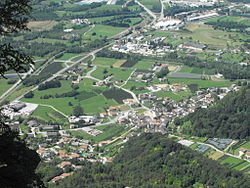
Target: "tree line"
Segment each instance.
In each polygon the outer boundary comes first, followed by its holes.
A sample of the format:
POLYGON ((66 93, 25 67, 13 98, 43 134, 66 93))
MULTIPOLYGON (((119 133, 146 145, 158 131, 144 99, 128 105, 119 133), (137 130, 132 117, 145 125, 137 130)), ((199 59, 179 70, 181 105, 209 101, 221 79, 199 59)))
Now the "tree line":
POLYGON ((56 184, 51 184, 50 187, 54 188, 58 187, 63 188, 73 187, 78 188, 82 187, 91 188, 100 188, 104 187, 106 188, 143 187, 158 188, 167 187, 171 188, 182 187, 236 187, 247 188, 250 182, 249 178, 240 172, 232 170, 221 165, 215 161, 207 158, 201 154, 174 142, 173 140, 168 139, 165 135, 159 134, 145 134, 145 133, 140 136, 132 138, 125 144, 124 148, 116 157, 113 162, 109 164, 93 163, 85 162, 81 169, 69 177, 56 184))
POLYGON ((245 86, 239 91, 234 93, 230 93, 221 100, 218 104, 207 109, 199 109, 187 116, 182 119, 176 124, 182 126, 186 123, 184 122, 190 121, 192 126, 190 127, 183 128, 183 131, 188 134, 204 137, 213 137, 239 139, 250 139, 250 94, 250 86, 245 86))

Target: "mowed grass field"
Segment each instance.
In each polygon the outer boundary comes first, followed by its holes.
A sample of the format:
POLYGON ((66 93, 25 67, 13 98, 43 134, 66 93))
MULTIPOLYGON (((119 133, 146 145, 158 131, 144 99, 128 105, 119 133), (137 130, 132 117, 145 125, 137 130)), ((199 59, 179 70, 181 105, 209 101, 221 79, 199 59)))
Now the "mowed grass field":
POLYGON ((72 130, 71 135, 76 136, 81 136, 85 139, 89 139, 90 140, 94 143, 97 143, 101 141, 108 140, 112 139, 114 137, 118 137, 120 136, 127 131, 126 127, 125 125, 117 124, 109 124, 111 125, 106 125, 95 128, 104 132, 96 136, 93 136, 85 132, 81 131, 73 131, 72 130))
POLYGON ((75 97, 52 98, 46 99, 41 99, 40 97, 42 96, 51 94, 51 95, 67 93, 73 90, 71 87, 71 81, 69 80, 65 81, 61 81, 61 85, 63 85, 59 88, 53 88, 41 91, 35 91, 34 94, 35 94, 34 98, 28 99, 22 99, 22 101, 39 104, 42 104, 51 105, 58 110, 68 115, 72 114, 72 112, 75 106, 79 105, 83 108, 85 113, 90 114, 96 114, 105 111, 104 108, 106 108, 110 106, 115 106, 119 104, 115 101, 111 99, 106 99, 101 93, 106 90, 108 89, 104 87, 96 87, 92 86, 93 81, 95 80, 88 79, 84 79, 78 84, 79 88, 78 90, 77 90, 80 94, 75 97), (69 102, 71 102, 73 106, 69 106, 69 102))
POLYGON ((44 106, 38 106, 38 108, 32 113, 32 117, 34 117, 42 120, 48 122, 66 123, 68 122, 67 118, 54 110, 52 108, 44 106))
POLYGON ((168 97, 176 101, 180 101, 184 99, 182 96, 178 95, 178 93, 174 93, 167 91, 158 91, 160 92, 155 92, 154 95, 158 97, 168 97))
POLYGON ((195 67, 193 67, 183 66, 179 72, 188 73, 199 74, 201 74, 205 73, 204 74, 212 75, 216 72, 215 71, 208 69, 204 69, 206 68, 202 69, 195 67))
POLYGON ((227 44, 227 42, 231 42, 229 44, 233 45, 233 44, 232 40, 229 39, 229 35, 233 35, 233 33, 228 32, 220 30, 214 30, 212 26, 203 24, 193 23, 189 25, 188 24, 187 29, 192 33, 182 33, 180 34, 184 37, 190 37, 194 40, 198 41, 201 43, 207 44, 213 47, 220 48, 225 48, 227 44))
POLYGON ((65 61, 70 59, 80 54, 72 53, 64 53, 62 57, 61 57, 56 60, 61 60, 65 61))
POLYGON ((100 79, 104 79, 104 76, 113 75, 113 80, 121 80, 125 81, 129 77, 133 70, 131 69, 112 68, 98 67, 92 74, 92 76, 97 78, 100 79), (108 72, 104 74, 105 68, 107 71, 108 72))
POLYGON ((93 23, 94 22, 99 23, 103 21, 109 20, 115 17, 113 16, 105 16, 107 17, 103 17, 89 18, 88 20, 93 23))
POLYGON ((139 2, 143 4, 144 6, 145 4, 145 8, 146 7, 151 10, 152 10, 153 6, 158 5, 156 6, 161 6, 161 4, 159 0, 139 0, 139 2))
POLYGON ((220 160, 220 163, 225 165, 236 170, 239 170, 245 166, 249 164, 249 163, 244 161, 244 160, 232 157, 229 156, 229 157, 224 156, 223 158, 225 159, 220 160))
POLYGON ((106 37, 104 36, 109 37, 110 37, 126 29, 125 27, 114 27, 106 25, 97 24, 94 28, 88 31, 84 37, 85 39, 89 39, 93 40, 99 38, 106 37), (96 35, 91 35, 94 33, 96 33, 96 35))
POLYGON ((53 21, 33 21, 28 23, 28 28, 32 30, 33 31, 40 31, 52 29, 52 27, 56 25, 58 22, 51 20, 53 21))
POLYGON ((207 80, 192 79, 172 78, 168 78, 168 79, 171 84, 178 83, 186 85, 193 84, 197 84, 199 88, 203 88, 216 87, 226 87, 231 85, 235 82, 232 82, 228 80, 219 81, 207 80))
POLYGON ((0 79, 0 96, 4 94, 12 85, 13 84, 10 84, 6 83, 10 80, 8 79, 0 79))
POLYGON ((224 154, 220 152, 214 151, 216 152, 214 152, 209 155, 209 159, 210 158, 214 160, 217 160, 223 156, 224 156, 224 154))
POLYGON ((140 61, 133 66, 133 68, 136 68, 140 70, 147 70, 151 67, 153 67, 151 66, 155 63, 153 61, 147 60, 142 60, 140 61))
POLYGON ((94 65, 101 66, 109 67, 112 66, 120 67, 125 61, 126 60, 122 60, 110 58, 101 57, 97 57, 93 63, 94 65))

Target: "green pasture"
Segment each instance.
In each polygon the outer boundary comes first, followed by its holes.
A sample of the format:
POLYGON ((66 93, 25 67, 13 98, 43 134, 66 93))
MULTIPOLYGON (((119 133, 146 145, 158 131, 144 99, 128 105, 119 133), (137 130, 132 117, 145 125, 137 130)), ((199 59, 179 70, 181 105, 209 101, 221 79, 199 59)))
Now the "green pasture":
POLYGON ((97 67, 97 68, 92 74, 93 77, 103 80, 101 79, 104 79, 104 76, 113 75, 113 80, 121 80, 125 81, 129 77, 133 70, 131 69, 114 68, 97 67), (105 75, 104 72, 106 68, 107 72, 105 75))
POLYGON ((235 82, 232 82, 228 80, 219 81, 207 80, 191 79, 175 78, 168 78, 168 79, 171 84, 178 83, 186 85, 193 84, 197 84, 199 88, 203 88, 216 87, 227 87, 233 84, 235 82))
POLYGON ((39 97, 46 95, 50 95, 61 94, 72 91, 71 84, 71 80, 64 81, 66 80, 61 81, 61 85, 63 85, 59 88, 53 88, 45 90, 39 91, 37 90, 33 93, 35 94, 34 98, 26 99, 22 99, 22 101, 38 104, 42 104, 51 105, 58 110, 68 115, 72 113, 74 107, 78 105, 82 106, 82 109, 83 107, 85 113, 90 114, 96 114, 104 111, 104 108, 111 106, 118 105, 115 101, 110 99, 106 99, 101 93, 103 93, 101 92, 108 89, 104 87, 95 87, 92 85, 94 81, 95 80, 88 79, 84 79, 78 84, 79 88, 78 90, 77 90, 80 94, 75 97, 52 98, 46 99, 42 99, 39 97), (69 102, 71 102, 73 106, 69 106, 69 102))
POLYGON ((61 114, 52 109, 52 108, 44 106, 38 106, 38 108, 32 113, 32 117, 35 117, 44 121, 49 122, 54 122, 63 123, 68 122, 67 118, 61 114))

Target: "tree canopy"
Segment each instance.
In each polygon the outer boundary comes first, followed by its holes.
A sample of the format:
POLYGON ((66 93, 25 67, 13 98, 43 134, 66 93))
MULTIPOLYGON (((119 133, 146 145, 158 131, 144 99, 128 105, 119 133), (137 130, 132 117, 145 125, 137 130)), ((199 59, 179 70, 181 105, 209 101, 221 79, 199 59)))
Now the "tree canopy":
MULTIPOLYGON (((1 1, 0 2, 0 35, 6 35, 14 32, 18 32, 22 30, 28 30, 27 25, 29 14, 32 8, 28 5, 31 0, 3 0, 1 1)), ((4 76, 5 73, 11 70, 13 70, 18 73, 23 72, 27 72, 27 71, 33 63, 32 58, 16 50, 8 43, 2 43, 4 44, 0 44, 0 75, 4 76)))
POLYGON ((184 130, 186 133, 199 136, 212 137, 228 138, 237 139, 249 139, 250 137, 250 90, 249 86, 248 86, 235 93, 231 93, 226 96, 216 105, 207 109, 200 109, 182 119, 182 124, 186 121, 191 121, 192 126, 185 129, 184 130))
MULTIPOLYGON (((13 132, 7 124, 6 126, 6 117, 2 114, 0 109, 0 183, 1 187, 43 187, 43 184, 35 173, 35 169, 40 161, 38 154, 34 151, 28 148, 23 140, 21 140, 17 132, 13 132)), ((27 29, 26 25, 28 20, 28 16, 31 9, 28 3, 32 0, 0 0, 0 36, 4 36, 11 33, 16 32, 27 29)), ((18 73, 22 72, 26 72, 33 63, 32 58, 16 50, 9 43, 0 44, 0 75, 4 76, 7 71, 13 70, 18 73)))
POLYGON ((124 149, 120 152, 112 163, 104 165, 100 163, 87 163, 77 172, 56 185, 51 185, 51 187, 56 187, 65 188, 72 187, 79 188, 83 187, 88 188, 115 188, 133 187, 148 188, 165 188, 170 187, 174 188, 181 187, 193 187, 199 185, 199 187, 238 187, 245 188, 249 186, 249 178, 248 178, 240 172, 231 170, 222 166, 217 162, 207 158, 200 154, 169 139, 165 135, 159 134, 142 134, 141 136, 130 139, 125 145, 124 149))

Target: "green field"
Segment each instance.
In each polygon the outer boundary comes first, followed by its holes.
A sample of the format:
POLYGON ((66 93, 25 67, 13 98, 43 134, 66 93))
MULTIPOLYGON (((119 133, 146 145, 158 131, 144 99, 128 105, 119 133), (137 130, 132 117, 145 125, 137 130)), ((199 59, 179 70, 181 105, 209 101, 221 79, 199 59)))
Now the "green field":
POLYGON ((240 148, 249 149, 250 151, 250 142, 246 142, 244 143, 239 145, 238 148, 236 145, 237 149, 236 148, 233 152, 233 154, 238 155, 239 153, 240 148))
POLYGON ((213 70, 207 69, 203 68, 205 69, 196 68, 198 67, 193 67, 183 66, 179 72, 188 73, 199 74, 203 74, 203 73, 208 75, 212 75, 216 72, 213 70))
POLYGON ((71 84, 71 80, 63 81, 61 81, 61 85, 63 85, 59 88, 53 88, 41 91, 35 91, 34 94, 35 94, 34 98, 28 99, 22 99, 22 101, 31 102, 31 103, 51 105, 58 110, 68 115, 72 113, 74 106, 81 105, 84 110, 85 113, 90 114, 96 114, 104 111, 104 108, 117 105, 115 101, 110 99, 106 99, 101 93, 106 90, 108 89, 104 87, 95 87, 91 84, 95 81, 90 79, 89 79, 85 79, 78 84, 79 88, 78 90, 77 90, 80 94, 75 97, 52 98, 46 99, 42 99, 39 97, 46 95, 52 94, 53 95, 57 94, 61 94, 72 91, 71 84), (69 102, 71 102, 73 106, 69 106, 69 102))
POLYGON ((169 91, 157 91, 159 92, 155 92, 154 95, 156 95, 158 97, 168 97, 176 101, 180 101, 183 100, 183 97, 179 95, 177 94, 179 93, 173 93, 169 91))
POLYGON ((228 42, 232 47, 234 44, 238 44, 229 39, 229 35, 233 36, 237 34, 235 33, 219 30, 214 30, 212 26, 203 24, 193 23, 186 28, 191 32, 189 33, 178 33, 183 37, 188 39, 190 38, 196 42, 198 42, 210 45, 211 47, 218 48, 218 49, 225 48, 227 45, 228 42))
POLYGON ((234 167, 235 170, 241 170, 250 165, 250 163, 248 162, 242 162, 242 163, 234 167))
POLYGON ((161 7, 161 4, 159 0, 152 0, 154 1, 150 0, 139 0, 139 2, 143 4, 144 5, 146 5, 144 6, 151 10, 153 10, 153 6, 156 6, 161 7))
POLYGON ((193 144, 189 147, 193 150, 194 150, 200 145, 196 143, 193 144))
POLYGON ((178 83, 180 83, 186 85, 193 84, 197 84, 199 88, 203 88, 216 87, 227 87, 233 84, 235 82, 231 82, 227 80, 221 81, 206 80, 192 79, 184 79, 172 78, 167 79, 169 80, 171 84, 178 83))
POLYGON ((8 79, 0 79, 0 96, 6 92, 12 85, 13 84, 10 84, 6 83, 10 80, 8 79))
POLYGON ((53 122, 64 123, 68 122, 67 118, 54 110, 52 108, 44 106, 38 106, 38 108, 32 113, 32 117, 35 117, 44 121, 49 122, 53 122))
POLYGON ((140 61, 133 66, 133 68, 136 68, 140 70, 147 70, 151 67, 153 67, 151 66, 155 63, 153 61, 147 60, 143 60, 141 61, 140 61))
POLYGON ((100 23, 100 22, 112 19, 113 18, 115 17, 113 16, 108 16, 106 17, 102 17, 90 18, 89 21, 92 22, 100 23))
POLYGON ((30 91, 31 88, 34 88, 32 86, 28 87, 20 86, 19 88, 8 96, 7 100, 11 101, 24 94, 29 91, 30 91))
POLYGON ((99 38, 106 37, 104 36, 109 37, 110 37, 126 29, 127 28, 119 27, 114 27, 105 25, 97 24, 94 28, 87 32, 85 36, 84 37, 85 39, 89 39, 93 40, 99 38), (96 33, 96 35, 91 35, 94 33, 96 33))
POLYGON ((58 60, 62 60, 65 61, 71 59, 73 57, 79 55, 75 53, 64 53, 62 57, 58 58, 58 60))
POLYGON ((245 161, 237 158, 231 157, 223 157, 221 158, 225 158, 221 160, 220 163, 225 165, 229 167, 230 168, 237 168, 237 166, 243 163, 245 163, 245 161))
POLYGON ((80 55, 80 56, 73 58, 72 61, 76 62, 77 61, 84 57, 85 56, 80 55))
POLYGON ((101 141, 108 140, 112 139, 114 137, 118 137, 124 133, 127 130, 125 125, 116 124, 112 124, 110 125, 106 125, 94 128, 102 131, 104 132, 96 136, 94 136, 90 135, 85 132, 81 131, 73 131, 72 130, 71 135, 76 136, 81 136, 85 139, 89 139, 90 140, 94 143, 97 143, 101 141))
POLYGON ((124 81, 129 77, 133 70, 131 69, 112 68, 110 68, 98 67, 92 74, 93 77, 103 80, 101 79, 104 79, 104 76, 107 76, 112 74, 113 76, 113 80, 122 80, 124 81), (105 75, 104 72, 105 68, 107 71, 107 72, 105 75))
MULTIPOLYGON (((147 83, 143 82, 132 81, 130 80, 125 84, 127 85, 122 86, 125 88, 131 90, 131 87, 135 87, 133 86, 138 87, 146 87, 147 85, 147 83)), ((145 89, 141 90, 134 90, 132 91, 136 94, 145 93, 149 92, 149 90, 145 89)))
POLYGON ((118 62, 118 61, 122 61, 124 60, 119 60, 111 58, 99 57, 97 57, 93 63, 95 65, 101 66, 105 66, 109 67, 114 64, 118 62))

